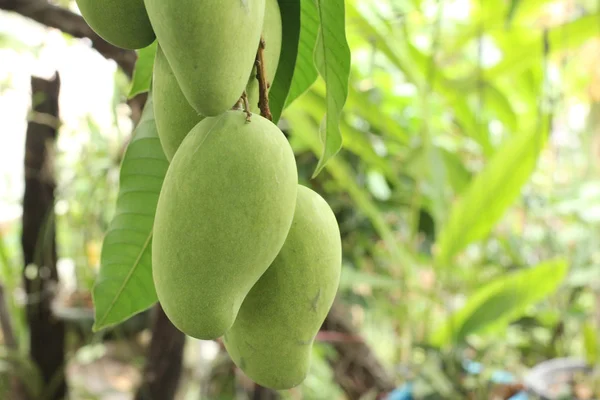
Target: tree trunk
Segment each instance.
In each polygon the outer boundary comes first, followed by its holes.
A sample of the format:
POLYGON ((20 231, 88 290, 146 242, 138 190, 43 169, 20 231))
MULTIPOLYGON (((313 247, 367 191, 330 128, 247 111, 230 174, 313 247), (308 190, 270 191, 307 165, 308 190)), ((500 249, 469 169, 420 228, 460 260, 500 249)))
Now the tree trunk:
POLYGON ((66 396, 64 344, 65 338, 65 325, 51 315, 51 304, 58 281, 54 210, 54 191, 55 187, 54 172, 55 144, 57 136, 59 113, 58 101, 60 85, 60 79, 57 72, 52 80, 31 77, 32 95, 32 112, 27 130, 25 150, 25 190, 23 202, 22 233, 22 245, 25 265, 24 272, 24 279, 28 302, 26 312, 29 326, 30 352, 31 358, 38 365, 46 387, 45 393, 49 400, 59 400, 66 396))
POLYGON ((154 308, 154 317, 152 327, 152 337, 145 365, 142 383, 138 390, 135 400, 171 400, 175 398, 179 382, 182 369, 183 352, 185 341, 185 335, 174 326, 167 317, 159 303, 154 308))
MULTIPOLYGON (((354 340, 331 342, 338 356, 328 360, 334 372, 334 379, 351 400, 358 399, 372 391, 382 394, 394 389, 394 382, 385 369, 379 362, 367 344, 362 341, 354 340)), ((350 338, 359 337, 358 331, 351 325, 350 321, 341 305, 335 302, 323 325, 322 330, 341 333, 350 338)))

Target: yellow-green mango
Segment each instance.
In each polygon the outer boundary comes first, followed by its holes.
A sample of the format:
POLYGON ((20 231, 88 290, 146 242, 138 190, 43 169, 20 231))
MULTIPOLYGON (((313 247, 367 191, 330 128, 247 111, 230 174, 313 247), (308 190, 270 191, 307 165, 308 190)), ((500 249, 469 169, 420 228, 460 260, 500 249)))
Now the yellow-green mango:
POLYGON ((154 64, 153 81, 154 112, 158 134, 162 147, 167 158, 170 161, 183 140, 193 127, 204 118, 196 112, 187 101, 181 90, 164 54, 160 45, 158 45, 154 64))
POLYGON ((325 200, 312 190, 299 185, 296 209, 291 229, 283 247, 273 263, 252 289, 244 301, 233 326, 226 334, 224 342, 227 350, 235 363, 253 380, 260 385, 277 390, 289 389, 302 383, 308 373, 313 342, 332 304, 338 288, 341 270, 341 238, 335 216, 325 200))
POLYGON ((159 42, 187 100, 198 113, 205 116, 216 116, 233 107, 244 91, 254 64, 265 13, 265 0, 179 0, 175 1, 155 0, 145 0, 146 8, 159 42))
MULTIPOLYGON (((278 0, 266 0, 266 5, 263 29, 263 35, 266 45, 264 53, 267 80, 269 84, 272 84, 278 67, 281 52, 282 38, 282 20, 278 0)), ((250 77, 246 90, 248 96, 251 112, 258 112, 259 94, 259 86, 256 77, 256 68, 254 68, 250 77)))
POLYGON ((241 111, 228 111, 219 116, 205 118, 191 130, 172 159, 159 196, 153 230, 152 257, 154 282, 159 300, 167 316, 176 327, 188 335, 200 339, 214 339, 223 335, 231 326, 246 295, 273 261, 282 247, 292 222, 297 196, 297 171, 293 152, 283 133, 270 121, 258 115, 252 115, 251 122, 246 122, 246 114, 241 111))
POLYGON ((143 0, 75 0, 83 17, 90 27, 101 37, 108 42, 118 47, 129 49, 139 49, 150 45, 156 38, 146 11, 143 0))

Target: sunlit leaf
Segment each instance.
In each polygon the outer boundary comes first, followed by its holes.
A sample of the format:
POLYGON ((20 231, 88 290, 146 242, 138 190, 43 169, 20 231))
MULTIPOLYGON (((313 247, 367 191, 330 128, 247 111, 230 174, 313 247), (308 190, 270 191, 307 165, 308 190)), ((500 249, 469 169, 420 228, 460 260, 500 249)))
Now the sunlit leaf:
POLYGON ((441 232, 439 243, 437 243, 437 259, 438 265, 445 265, 460 251, 469 244, 485 237, 511 204, 516 200, 520 193, 523 185, 527 182, 537 163, 538 156, 546 142, 548 133, 548 121, 545 117, 537 127, 533 127, 528 131, 513 137, 500 149, 496 152, 484 169, 474 179, 451 209, 449 217, 441 232))
POLYGON ((564 279, 568 269, 566 261, 562 260, 552 260, 518 272, 501 276, 488 283, 483 285, 473 294, 469 297, 465 305, 459 310, 447 318, 434 333, 431 338, 432 345, 441 346, 461 341, 471 334, 488 332, 505 328, 507 324, 523 315, 529 308, 554 293, 564 279))

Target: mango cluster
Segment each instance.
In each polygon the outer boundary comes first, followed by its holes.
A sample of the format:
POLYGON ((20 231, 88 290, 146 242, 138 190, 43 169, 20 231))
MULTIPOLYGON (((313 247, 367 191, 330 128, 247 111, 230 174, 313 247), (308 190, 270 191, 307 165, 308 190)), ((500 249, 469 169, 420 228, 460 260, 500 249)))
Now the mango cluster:
POLYGON ((282 23, 278 0, 77 0, 83 16, 100 36, 119 47, 140 48, 158 40, 152 83, 155 119, 161 144, 170 163, 158 200, 152 239, 152 272, 157 294, 164 311, 175 326, 187 335, 200 339, 222 338, 227 350, 238 367, 259 384, 275 389, 287 389, 300 384, 307 376, 313 342, 333 302, 339 282, 341 265, 341 240, 336 218, 325 200, 313 191, 299 184, 294 154, 282 131, 272 122, 254 113, 248 120, 248 113, 258 109, 259 87, 256 75, 255 59, 261 36, 265 42, 266 81, 272 82, 278 65, 282 41, 282 23), (245 112, 234 108, 245 91, 251 108, 245 112))

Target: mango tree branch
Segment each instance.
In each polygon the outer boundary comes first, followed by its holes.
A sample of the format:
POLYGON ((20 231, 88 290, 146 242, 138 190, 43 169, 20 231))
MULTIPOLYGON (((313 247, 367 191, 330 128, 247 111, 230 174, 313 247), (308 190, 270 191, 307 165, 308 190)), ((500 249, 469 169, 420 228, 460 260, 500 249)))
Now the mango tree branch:
POLYGON ((11 11, 36 21, 48 27, 54 28, 77 38, 86 38, 90 40, 92 47, 106 58, 114 60, 125 73, 130 77, 132 76, 135 63, 137 56, 134 51, 122 49, 112 45, 105 41, 92 30, 81 16, 65 8, 48 3, 46 0, 0 0, 0 10, 11 11))
POLYGON ((257 72, 257 79, 259 83, 259 105, 260 111, 262 116, 272 121, 272 115, 270 111, 269 104, 268 94, 269 84, 267 80, 266 71, 265 59, 264 52, 266 46, 264 38, 261 35, 260 43, 258 49, 255 63, 257 72))

